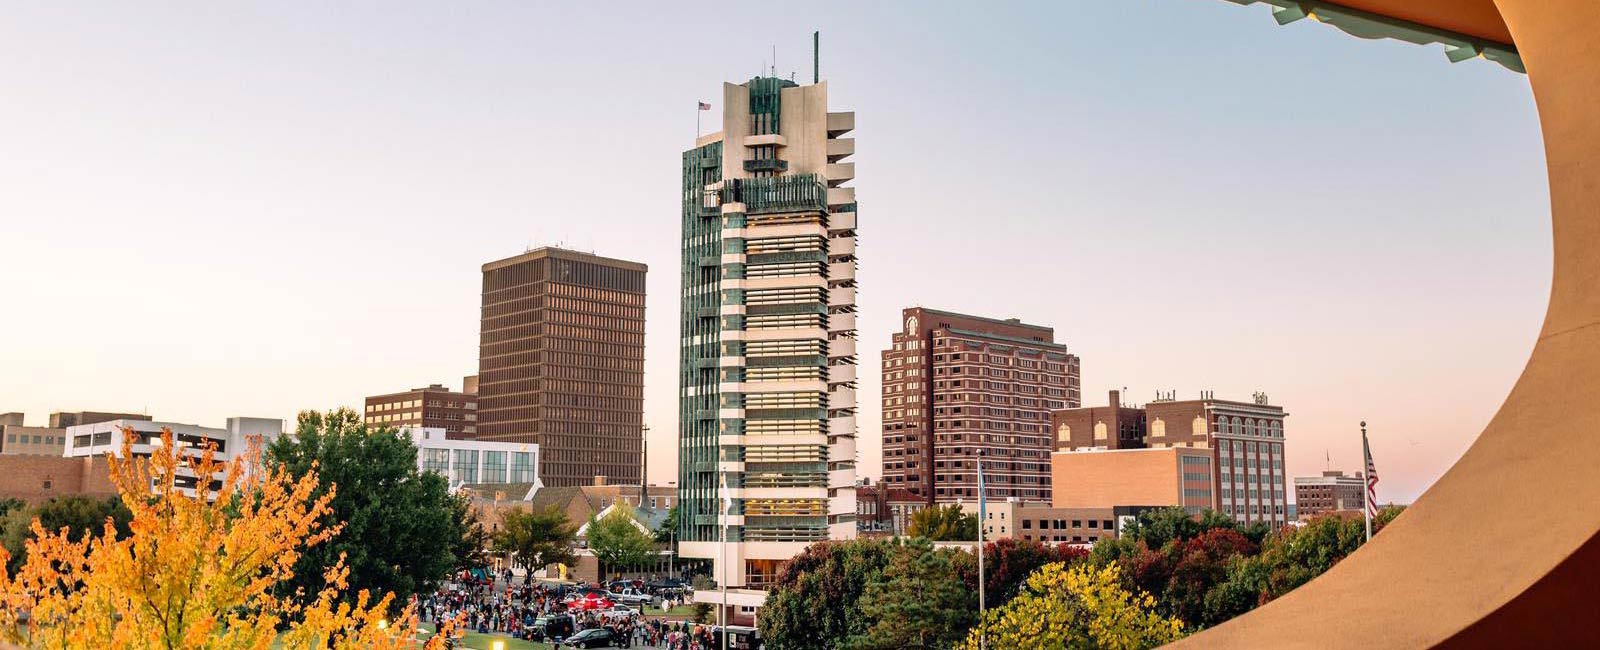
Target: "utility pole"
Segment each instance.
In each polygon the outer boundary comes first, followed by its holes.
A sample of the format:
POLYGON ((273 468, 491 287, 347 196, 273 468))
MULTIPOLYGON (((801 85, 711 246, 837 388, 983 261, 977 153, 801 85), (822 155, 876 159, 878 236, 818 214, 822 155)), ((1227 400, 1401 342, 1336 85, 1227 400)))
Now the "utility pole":
POLYGON ((978 628, 979 634, 979 650, 985 650, 986 642, 983 626, 983 620, 986 608, 984 569, 984 548, 986 517, 986 497, 983 470, 983 450, 979 449, 977 455, 977 475, 979 507, 978 550, 978 593, 980 612, 978 628))

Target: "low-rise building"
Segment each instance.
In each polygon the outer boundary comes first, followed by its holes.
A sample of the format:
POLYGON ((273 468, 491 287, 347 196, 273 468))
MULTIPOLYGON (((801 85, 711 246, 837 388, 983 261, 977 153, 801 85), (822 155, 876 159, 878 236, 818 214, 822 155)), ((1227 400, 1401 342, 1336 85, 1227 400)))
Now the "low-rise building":
POLYGON ((19 425, 0 426, 0 455, 38 455, 59 457, 64 455, 65 430, 57 428, 23 426, 19 425))
POLYGON ((53 456, 31 455, 0 455, 0 498, 16 498, 32 505, 57 497, 80 495, 100 498, 116 496, 118 492, 110 479, 108 461, 103 457, 67 457, 59 455, 53 456))
POLYGON ((141 414, 110 412, 80 411, 78 412, 57 412, 50 414, 48 426, 52 428, 65 428, 75 426, 101 423, 116 420, 133 420, 152 421, 151 415, 141 414))
POLYGON ((1362 511, 1365 506, 1365 494, 1363 478, 1358 474, 1348 476, 1338 470, 1329 470, 1316 477, 1298 477, 1294 479, 1297 515, 1299 519, 1306 519, 1329 512, 1340 511, 1362 511))
POLYGON ((1208 507, 1245 524, 1261 522, 1279 528, 1288 522, 1287 482, 1284 473, 1284 409, 1269 403, 1266 395, 1258 392, 1250 402, 1215 399, 1209 392, 1194 400, 1178 400, 1166 393, 1144 406, 1123 405, 1119 391, 1110 391, 1109 406, 1061 410, 1051 415, 1056 434, 1056 450, 1052 457, 1052 502, 1059 507, 1100 507, 1132 504, 1181 505, 1195 512, 1208 507))
POLYGON ((529 490, 536 490, 543 485, 537 476, 539 445, 531 443, 497 442, 452 439, 445 428, 422 427, 402 429, 402 433, 409 436, 418 449, 417 466, 420 471, 434 471, 446 477, 451 486, 525 484, 529 490))
POLYGON ((471 438, 476 434, 477 413, 476 376, 464 378, 464 390, 460 392, 451 391, 439 383, 402 392, 366 397, 362 420, 370 427, 417 428, 442 428, 450 438, 471 438))
MULTIPOLYGON (((224 428, 203 427, 191 424, 145 420, 119 419, 66 427, 67 446, 63 454, 70 458, 89 458, 110 455, 122 458, 125 440, 133 457, 147 457, 162 443, 163 430, 172 432, 174 445, 187 455, 197 455, 201 449, 212 448, 215 461, 228 462, 255 448, 262 450, 283 434, 283 420, 270 418, 229 417, 224 428)), ((172 480, 177 486, 192 494, 201 481, 185 467, 179 467, 172 480)), ((220 471, 209 482, 210 490, 220 488, 222 475, 220 471)))
POLYGON ((911 514, 926 507, 927 499, 901 487, 890 487, 882 482, 874 485, 863 485, 856 488, 857 494, 856 502, 858 535, 872 537, 895 537, 904 535, 909 524, 911 514))
MULTIPOLYGON (((1124 524, 1144 511, 1161 506, 1156 505, 1088 507, 1057 507, 1044 504, 1009 500, 985 503, 984 508, 983 531, 985 540, 1012 539, 1036 541, 1054 544, 1076 544, 1089 546, 1100 540, 1117 538, 1124 524)), ((962 510, 976 516, 979 509, 975 502, 961 502, 962 510)))

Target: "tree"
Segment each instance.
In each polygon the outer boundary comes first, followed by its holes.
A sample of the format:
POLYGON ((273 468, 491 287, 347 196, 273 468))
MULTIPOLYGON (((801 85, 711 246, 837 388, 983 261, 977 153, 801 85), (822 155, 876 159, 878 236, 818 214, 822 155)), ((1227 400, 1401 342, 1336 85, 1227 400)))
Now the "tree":
POLYGON ((1159 550, 1169 542, 1187 540, 1213 529, 1239 530, 1239 524, 1229 516, 1206 508, 1197 516, 1189 514, 1182 506, 1171 506, 1165 508, 1145 510, 1123 527, 1120 537, 1133 541, 1143 541, 1149 548, 1159 550))
POLYGON ((1147 593, 1126 590, 1116 564, 1099 567, 1082 562, 1069 569, 1065 563, 1052 563, 1041 568, 1029 578, 1021 594, 999 609, 989 610, 979 628, 970 631, 962 648, 974 650, 980 648, 980 630, 987 648, 1027 648, 1133 650, 1153 647, 1176 640, 1185 634, 1182 620, 1161 616, 1154 611, 1155 600, 1147 593))
POLYGON ((953 504, 946 506, 935 506, 921 510, 913 514, 907 533, 911 537, 922 537, 934 541, 976 541, 978 537, 978 521, 975 515, 966 514, 960 505, 953 504))
POLYGON ((869 583, 878 576, 889 563, 895 544, 880 540, 855 540, 844 542, 818 542, 806 548, 802 553, 781 565, 758 620, 765 647, 771 650, 831 650, 843 646, 849 638, 866 633, 868 621, 859 614, 858 604, 869 583))
MULTIPOLYGON (((1030 575, 1044 565, 1056 562, 1072 563, 1083 560, 1088 554, 1083 548, 1065 544, 1051 545, 1039 541, 1004 538, 986 544, 984 549, 985 587, 985 603, 988 608, 998 607, 1016 596, 1030 575)), ((970 554, 964 554, 956 560, 958 570, 968 588, 975 591, 977 587, 976 557, 970 554)))
POLYGON ((452 554, 456 559, 455 570, 469 570, 485 567, 488 563, 488 552, 492 545, 492 537, 485 527, 479 514, 473 507, 470 498, 463 493, 452 498, 453 518, 460 522, 465 532, 459 539, 452 550, 452 554))
POLYGON ((604 517, 592 518, 587 526, 586 538, 589 548, 599 561, 602 578, 607 568, 634 568, 645 564, 655 557, 657 549, 653 536, 645 531, 637 522, 632 506, 619 500, 604 517))
POLYGON ((678 505, 674 505, 668 510, 662 523, 653 533, 657 543, 675 545, 680 533, 680 524, 679 520, 681 513, 678 505))
POLYGON ((117 536, 122 537, 128 535, 132 512, 116 497, 100 499, 82 495, 69 495, 51 498, 32 510, 25 506, 13 509, 0 521, 0 545, 12 556, 7 568, 14 570, 21 566, 26 554, 25 542, 34 537, 31 524, 36 519, 46 531, 65 531, 70 539, 78 539, 86 535, 96 535, 102 532, 109 519, 117 536))
POLYGON ((1213 618, 1214 612, 1207 613, 1206 599, 1210 592, 1227 580, 1231 564, 1256 554, 1258 548, 1242 532, 1225 528, 1214 528, 1188 540, 1168 546, 1166 556, 1170 564, 1169 575, 1160 599, 1162 612, 1180 618, 1193 627, 1203 627, 1218 624, 1227 618, 1213 618))
POLYGON ((526 570, 525 580, 531 580, 533 572, 553 564, 571 565, 577 563, 573 548, 576 530, 564 512, 553 507, 531 513, 519 507, 507 511, 503 514, 501 529, 493 535, 492 547, 497 553, 510 554, 514 563, 526 570))
POLYGON ((929 648, 948 648, 959 642, 975 622, 976 598, 958 576, 952 556, 965 553, 957 550, 935 550, 927 539, 916 539, 895 547, 890 562, 878 578, 870 582, 859 603, 861 616, 870 623, 866 630, 849 638, 845 647, 859 650, 929 648))
MULTIPOLYGON (((119 537, 112 522, 103 523, 101 535, 74 540, 66 531, 50 532, 35 522, 26 560, 18 573, 0 572, 0 639, 29 648, 182 648, 186 650, 265 649, 278 640, 286 647, 338 650, 416 648, 417 620, 413 606, 407 606, 392 624, 386 622, 393 594, 346 593, 346 566, 338 560, 323 568, 326 587, 301 600, 276 596, 276 588, 289 578, 304 549, 329 541, 338 529, 323 525, 335 493, 321 487, 314 471, 295 478, 281 468, 244 469, 259 457, 255 452, 221 465, 208 447, 198 458, 177 458, 171 431, 163 431, 163 442, 147 460, 132 457, 130 436, 118 458, 111 459, 111 477, 132 517, 127 535, 119 537), (222 476, 216 492, 187 496, 174 480, 181 468, 194 477, 222 476)), ((442 648, 444 634, 428 642, 429 650, 442 648)))
POLYGON ((349 571, 348 582, 353 589, 375 591, 380 588, 394 592, 401 603, 415 594, 432 592, 459 564, 454 552, 460 549, 469 527, 449 492, 446 479, 434 472, 418 472, 417 449, 409 438, 388 427, 369 431, 357 413, 347 408, 324 413, 308 411, 299 415, 296 434, 278 439, 268 450, 269 461, 296 478, 320 473, 319 494, 333 494, 323 526, 343 525, 329 542, 306 550, 286 588, 318 594, 327 586, 322 569, 344 556, 349 571))

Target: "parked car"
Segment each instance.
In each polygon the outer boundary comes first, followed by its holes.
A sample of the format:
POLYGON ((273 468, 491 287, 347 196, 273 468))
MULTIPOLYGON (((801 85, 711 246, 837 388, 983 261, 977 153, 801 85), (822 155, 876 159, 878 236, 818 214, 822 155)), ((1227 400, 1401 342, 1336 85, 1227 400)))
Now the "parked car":
POLYGON ((533 640, 538 641, 557 638, 564 638, 572 635, 576 626, 572 615, 559 614, 543 616, 536 618, 530 630, 533 640))
POLYGON ((611 647, 619 644, 622 640, 608 629, 601 627, 597 627, 583 630, 565 639, 564 643, 575 648, 588 648, 611 647))

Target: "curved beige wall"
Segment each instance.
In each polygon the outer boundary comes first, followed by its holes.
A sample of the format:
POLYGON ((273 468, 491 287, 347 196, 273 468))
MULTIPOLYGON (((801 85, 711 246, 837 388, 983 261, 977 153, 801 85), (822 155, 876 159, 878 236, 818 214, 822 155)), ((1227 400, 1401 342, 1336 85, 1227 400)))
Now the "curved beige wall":
POLYGON ((1553 289, 1543 329, 1521 378, 1494 418, 1463 457, 1401 517, 1369 544, 1313 582, 1253 612, 1173 645, 1178 648, 1489 648, 1600 647, 1600 397, 1600 102, 1600 13, 1594 0, 1495 0, 1528 69, 1544 133, 1552 206, 1554 253, 1553 289))

